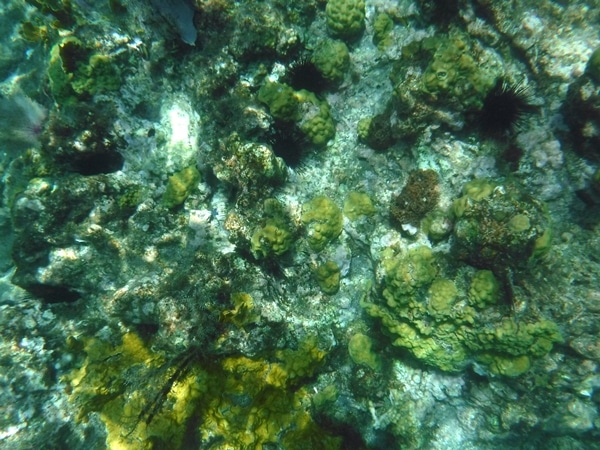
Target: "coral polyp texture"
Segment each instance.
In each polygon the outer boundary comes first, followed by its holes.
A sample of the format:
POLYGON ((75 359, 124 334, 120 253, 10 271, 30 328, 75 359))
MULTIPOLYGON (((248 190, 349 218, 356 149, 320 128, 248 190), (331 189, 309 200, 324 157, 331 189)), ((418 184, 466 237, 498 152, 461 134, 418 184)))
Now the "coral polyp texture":
POLYGON ((361 34, 365 27, 365 4, 364 0, 328 0, 326 7, 326 17, 328 30, 335 36, 346 39, 351 39, 355 38, 361 34))
POLYGON ((146 0, 3 0, 0 7, 0 425, 1 450, 47 449, 242 450, 375 449, 600 449, 600 337, 600 167, 600 8, 597 0, 401 0, 146 0))

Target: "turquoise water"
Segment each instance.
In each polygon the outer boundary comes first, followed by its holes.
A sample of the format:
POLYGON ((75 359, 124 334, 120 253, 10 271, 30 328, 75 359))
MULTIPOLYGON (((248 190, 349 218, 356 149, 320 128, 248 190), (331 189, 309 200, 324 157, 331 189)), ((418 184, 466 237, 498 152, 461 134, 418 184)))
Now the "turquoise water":
POLYGON ((125 1, 7 0, 0 7, 0 330, 0 449, 399 449, 598 449, 600 272, 600 152, 600 71, 599 6, 597 2, 328 0, 289 1, 177 0, 125 1))

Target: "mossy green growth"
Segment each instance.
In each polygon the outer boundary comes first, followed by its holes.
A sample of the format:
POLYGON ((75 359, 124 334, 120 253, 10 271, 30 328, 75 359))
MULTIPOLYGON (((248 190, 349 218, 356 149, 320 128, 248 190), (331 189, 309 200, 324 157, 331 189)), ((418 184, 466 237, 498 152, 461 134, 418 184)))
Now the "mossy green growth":
POLYGON ((142 201, 144 190, 139 186, 132 186, 125 189, 121 195, 117 197, 117 204, 122 215, 127 216, 131 215, 142 201))
POLYGON ((593 51, 588 61, 585 69, 585 73, 596 83, 600 84, 600 46, 593 51))
POLYGON ((329 32, 334 36, 347 40, 351 40, 358 37, 363 31, 365 27, 365 0, 328 0, 326 7, 326 21, 329 32))
POLYGON ((71 81, 73 77, 72 73, 68 73, 63 67, 63 62, 61 56, 61 46, 65 46, 69 41, 75 45, 79 45, 79 40, 73 37, 69 37, 64 39, 61 43, 55 44, 50 51, 50 58, 47 72, 49 81, 50 91, 57 104, 62 105, 67 105, 77 103, 77 96, 71 85, 71 81))
POLYGON ((379 50, 383 50, 393 44, 391 33, 393 29, 394 23, 392 19, 388 14, 384 13, 377 14, 373 23, 373 42, 377 46, 379 50))
POLYGON ((312 57, 312 61, 315 66, 323 76, 327 80, 332 83, 337 84, 341 83, 344 79, 344 77, 350 66, 350 55, 347 47, 345 43, 339 40, 329 39, 324 39, 318 44, 313 53, 312 57))
POLYGON ((89 58, 88 63, 79 66, 78 70, 75 74, 72 82, 73 90, 80 95, 88 95, 92 96, 99 93, 118 90, 121 85, 121 77, 119 68, 109 56, 98 54, 92 54, 89 58))
POLYGON ((480 309, 497 303, 500 295, 500 284, 491 270, 479 270, 472 278, 468 296, 470 305, 480 309))
POLYGON ((354 221, 364 216, 371 217, 377 212, 370 198, 367 194, 354 191, 348 192, 348 194, 344 203, 343 212, 346 217, 352 221, 354 221))
POLYGON ((289 250, 293 242, 293 233, 290 224, 290 219, 283 206, 275 199, 267 199, 264 203, 264 218, 262 222, 255 230, 251 238, 251 247, 253 255, 258 259, 273 256, 280 256, 289 250))
POLYGON ((478 357, 478 361, 487 365, 491 374, 500 375, 511 377, 517 377, 523 374, 529 370, 531 366, 531 358, 526 355, 515 356, 517 357, 503 355, 489 354, 483 354, 478 357))
POLYGON ((308 234, 307 240, 311 249, 318 252, 322 250, 341 233, 343 225, 343 217, 341 209, 330 199, 324 196, 319 196, 304 204, 301 218, 302 222, 306 225, 308 234))
POLYGON ((365 365, 375 371, 379 371, 381 368, 381 359, 372 349, 372 340, 367 336, 361 333, 355 333, 350 339, 348 345, 349 354, 354 363, 361 365, 365 365))
POLYGON ((163 205, 169 208, 174 208, 182 204, 187 198, 193 189, 197 186, 200 181, 200 174, 195 166, 190 166, 176 173, 170 177, 162 201, 163 205))
POLYGON ((322 292, 329 295, 333 295, 337 293, 340 287, 341 271, 338 265, 334 261, 328 260, 314 269, 314 274, 318 284, 322 292))
POLYGON ((231 295, 230 300, 234 307, 232 309, 224 310, 220 316, 220 321, 226 323, 231 323, 242 329, 249 324, 255 323, 260 319, 260 315, 255 307, 254 302, 251 296, 244 292, 236 292, 231 295))
POLYGON ((482 104, 483 100, 489 91, 495 84, 497 79, 504 75, 500 57, 491 51, 475 51, 474 44, 466 34, 456 32, 450 34, 440 42, 430 62, 423 75, 423 90, 437 97, 442 96, 459 101, 465 108, 479 108, 482 104))
POLYGON ((89 49, 78 39, 72 36, 68 36, 53 46, 48 67, 48 76, 50 84, 50 90, 55 101, 60 105, 68 105, 76 103, 80 99, 90 97, 98 93, 117 90, 121 85, 121 77, 119 68, 111 57, 96 53, 89 49))

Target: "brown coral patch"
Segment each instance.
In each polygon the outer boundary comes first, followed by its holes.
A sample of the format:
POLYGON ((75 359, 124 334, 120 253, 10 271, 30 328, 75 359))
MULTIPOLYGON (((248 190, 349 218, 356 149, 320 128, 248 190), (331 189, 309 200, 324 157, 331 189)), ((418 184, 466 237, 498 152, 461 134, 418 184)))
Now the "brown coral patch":
POLYGON ((412 171, 409 175, 408 181, 400 193, 392 198, 390 209, 390 214, 392 222, 395 226, 400 226, 406 224, 417 226, 427 213, 434 209, 437 204, 439 197, 439 176, 434 170, 429 169, 425 170, 418 170, 412 171))

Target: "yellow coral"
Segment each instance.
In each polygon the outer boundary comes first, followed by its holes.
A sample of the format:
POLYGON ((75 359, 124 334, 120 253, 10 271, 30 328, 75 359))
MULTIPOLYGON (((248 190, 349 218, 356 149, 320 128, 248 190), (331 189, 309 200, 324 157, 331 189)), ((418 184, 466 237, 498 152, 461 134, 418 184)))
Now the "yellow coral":
POLYGON ((68 378, 73 389, 70 399, 81 407, 80 421, 90 412, 98 412, 107 429, 106 448, 119 450, 165 448, 179 449, 185 447, 184 439, 192 434, 204 443, 219 442, 206 448, 238 449, 247 448, 259 449, 268 444, 284 442, 287 449, 339 449, 341 440, 328 434, 313 422, 309 413, 311 403, 309 391, 297 385, 303 378, 311 376, 324 358, 325 352, 317 347, 316 339, 309 339, 301 344, 297 350, 281 350, 276 353, 277 362, 238 356, 215 361, 202 360, 191 353, 173 359, 170 365, 166 364, 163 355, 152 352, 136 334, 128 333, 123 336, 122 343, 115 347, 96 339, 88 339, 85 344, 86 358, 82 367, 74 371, 68 378))

